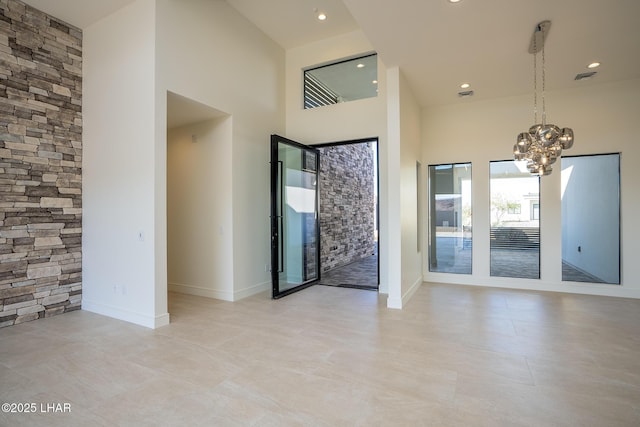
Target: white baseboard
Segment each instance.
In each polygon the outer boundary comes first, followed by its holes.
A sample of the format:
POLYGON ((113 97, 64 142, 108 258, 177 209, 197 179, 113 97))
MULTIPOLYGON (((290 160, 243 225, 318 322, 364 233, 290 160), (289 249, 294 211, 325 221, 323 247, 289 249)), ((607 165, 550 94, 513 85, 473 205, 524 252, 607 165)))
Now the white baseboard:
POLYGON ((495 277, 489 277, 482 279, 474 277, 462 275, 438 273, 430 273, 424 277, 424 282, 490 287, 523 290, 544 291, 616 297, 640 299, 640 289, 634 288, 629 288, 623 285, 568 282, 552 282, 533 279, 518 279, 495 277))
POLYGON ((399 298, 389 297, 387 300, 387 307, 394 309, 402 309, 407 302, 411 299, 420 287, 423 281, 422 277, 418 277, 404 294, 399 298))
POLYGON ((234 292, 234 302, 244 298, 266 291, 270 290, 272 285, 271 281, 268 281, 251 286, 234 292))
POLYGON ((396 309, 402 309, 402 299, 400 298, 396 298, 388 297, 387 300, 387 308, 396 309))
POLYGON ((169 325, 170 321, 170 316, 169 312, 159 316, 156 316, 154 329, 164 326, 169 325))
POLYGON ((224 290, 214 289, 202 287, 191 285, 180 284, 174 283, 169 283, 167 287, 169 291, 174 292, 197 296, 205 297, 227 301, 234 301, 234 296, 233 292, 224 290))
POLYGON ((171 283, 168 284, 168 290, 174 292, 197 296, 199 296, 233 302, 268 290, 271 288, 271 281, 261 283, 242 289, 233 292, 190 285, 171 283))
POLYGON ((421 275, 420 277, 418 277, 407 291, 402 297, 402 306, 404 307, 407 303, 415 294, 423 283, 423 279, 421 275))
POLYGON ((123 309, 109 305, 95 302, 83 298, 82 305, 82 310, 114 318, 132 323, 152 329, 158 328, 169 324, 169 314, 167 313, 157 316, 152 316, 128 310, 123 309))

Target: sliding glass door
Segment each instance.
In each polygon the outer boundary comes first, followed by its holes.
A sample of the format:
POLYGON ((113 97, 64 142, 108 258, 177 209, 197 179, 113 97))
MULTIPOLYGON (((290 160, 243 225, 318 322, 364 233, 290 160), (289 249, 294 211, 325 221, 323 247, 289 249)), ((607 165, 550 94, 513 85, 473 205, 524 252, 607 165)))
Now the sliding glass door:
POLYGON ((319 152, 315 149, 273 134, 271 140, 271 243, 272 259, 271 263, 272 279, 272 297, 278 298, 309 286, 320 278, 319 254, 320 248, 318 210, 318 184, 319 152))

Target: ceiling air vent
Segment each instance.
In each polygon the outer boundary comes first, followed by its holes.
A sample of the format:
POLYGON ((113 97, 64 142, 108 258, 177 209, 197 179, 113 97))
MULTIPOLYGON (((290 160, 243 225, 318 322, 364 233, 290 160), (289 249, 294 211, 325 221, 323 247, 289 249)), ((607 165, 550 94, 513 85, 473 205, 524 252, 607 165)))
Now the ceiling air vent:
POLYGON ((576 81, 585 80, 592 78, 598 72, 593 71, 592 72, 588 72, 582 73, 576 75, 575 78, 576 81))
POLYGON ((458 96, 464 98, 464 97, 468 97, 473 96, 474 92, 473 90, 468 90, 470 91, 464 91, 458 92, 458 96))

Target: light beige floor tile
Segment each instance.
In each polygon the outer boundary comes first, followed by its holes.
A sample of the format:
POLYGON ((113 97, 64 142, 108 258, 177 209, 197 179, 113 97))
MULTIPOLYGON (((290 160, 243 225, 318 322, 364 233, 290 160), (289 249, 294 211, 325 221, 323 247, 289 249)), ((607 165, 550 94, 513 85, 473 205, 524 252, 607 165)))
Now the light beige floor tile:
POLYGON ((5 401, 66 402, 72 404, 72 414, 0 414, 0 425, 38 426, 412 426, 640 426, 640 301, 636 300, 425 283, 403 310, 387 310, 385 297, 369 291, 316 286, 274 302, 266 292, 235 303, 169 293, 171 325, 153 330, 81 311, 0 329, 0 398, 5 401))

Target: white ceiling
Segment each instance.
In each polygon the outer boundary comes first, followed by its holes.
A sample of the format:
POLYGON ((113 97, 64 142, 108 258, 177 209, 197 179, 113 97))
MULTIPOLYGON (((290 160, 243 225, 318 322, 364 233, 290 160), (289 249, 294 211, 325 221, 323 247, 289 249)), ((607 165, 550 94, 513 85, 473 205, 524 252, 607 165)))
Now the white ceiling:
MULTIPOLYGON (((408 80, 421 106, 431 106, 532 93, 532 56, 527 51, 535 25, 546 19, 553 21, 546 43, 547 67, 547 89, 554 90, 640 77, 640 0, 463 0, 455 5, 443 0, 226 0, 235 8, 279 44, 287 49, 361 28, 386 66, 399 66, 408 80), (574 75, 587 71, 586 65, 594 60, 602 63, 597 75, 589 81, 575 82, 574 75), (456 95, 462 82, 468 82, 476 93, 473 98, 461 99, 456 95), (328 19, 322 23, 315 18, 315 8, 328 14, 328 19)), ((85 27, 133 0, 25 0, 29 4, 81 28, 85 27)))
POLYGON ((227 114, 206 105, 171 92, 167 92, 167 128, 171 129, 187 125, 210 120, 226 116, 227 114))
POLYGON ((22 0, 26 3, 41 11, 45 12, 79 28, 85 28, 105 17, 126 5, 134 2, 136 0, 22 0))
POLYGON ((358 30, 359 26, 350 14, 342 0, 225 0, 232 6, 251 21, 259 28, 285 49, 295 48, 316 41, 358 30), (317 12, 324 12, 330 18, 322 22, 317 20, 317 12))
POLYGON ((547 88, 554 90, 640 77, 640 0, 464 0, 454 5, 445 0, 343 0, 387 67, 398 65, 403 71, 421 104, 425 106, 463 102, 533 93, 533 56, 527 51, 536 24, 544 20, 552 20, 545 47, 547 63, 547 88), (574 75, 587 71, 586 66, 594 60, 602 63, 597 75, 589 81, 575 82, 574 75), (458 99, 459 84, 468 81, 475 92, 474 98, 458 99))

